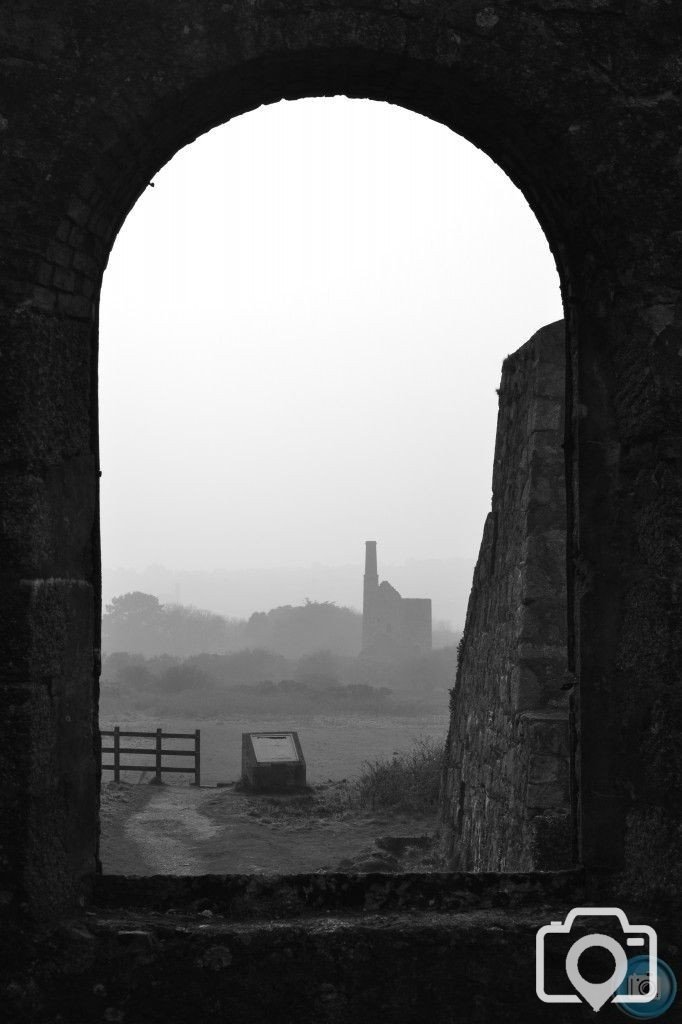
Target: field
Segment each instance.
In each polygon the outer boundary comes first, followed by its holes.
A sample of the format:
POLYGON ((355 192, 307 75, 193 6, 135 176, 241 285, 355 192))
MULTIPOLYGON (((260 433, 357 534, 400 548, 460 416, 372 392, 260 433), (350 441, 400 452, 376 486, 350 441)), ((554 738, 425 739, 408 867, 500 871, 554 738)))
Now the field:
MULTIPOLYGON (((348 778, 358 773, 363 761, 392 756, 394 751, 408 749, 420 738, 444 739, 447 729, 447 709, 441 711, 401 717, 327 716, 320 715, 267 718, 234 717, 216 721, 181 718, 150 719, 139 716, 128 718, 124 716, 101 718, 101 729, 112 729, 115 725, 134 731, 151 731, 161 727, 166 731, 193 732, 198 727, 201 731, 202 763, 202 785, 215 786, 218 782, 237 781, 241 772, 241 736, 244 731, 293 730, 298 732, 307 765, 307 777, 311 784, 348 778)), ((140 781, 140 772, 123 774, 122 778, 131 783, 140 781)), ((174 782, 185 781, 185 776, 176 776, 174 782)), ((104 781, 112 778, 111 773, 104 773, 104 781)), ((149 745, 149 741, 142 741, 141 745, 149 745)))

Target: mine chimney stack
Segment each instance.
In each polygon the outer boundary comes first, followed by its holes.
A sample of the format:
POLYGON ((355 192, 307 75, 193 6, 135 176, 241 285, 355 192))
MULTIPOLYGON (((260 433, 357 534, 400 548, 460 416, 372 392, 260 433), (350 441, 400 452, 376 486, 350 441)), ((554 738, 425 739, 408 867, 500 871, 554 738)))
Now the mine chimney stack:
POLYGON ((365 544, 366 549, 365 560, 365 578, 378 578, 377 563, 377 541, 366 541, 365 544))

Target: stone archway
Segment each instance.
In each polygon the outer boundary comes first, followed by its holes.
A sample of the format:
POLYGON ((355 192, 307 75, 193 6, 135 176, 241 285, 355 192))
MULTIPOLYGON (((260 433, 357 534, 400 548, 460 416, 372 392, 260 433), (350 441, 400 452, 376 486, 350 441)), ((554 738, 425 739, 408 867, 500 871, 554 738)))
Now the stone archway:
POLYGON ((238 113, 276 99, 340 93, 398 103, 447 124, 489 153, 522 189, 545 231, 560 271, 568 332, 569 636, 578 683, 581 860, 592 870, 629 871, 646 880, 673 863, 680 804, 676 738, 679 727, 675 586, 679 577, 680 435, 678 290, 680 250, 678 215, 680 133, 679 24, 663 3, 632 12, 619 0, 544 0, 538 3, 368 1, 360 7, 333 0, 323 5, 170 0, 160 9, 134 3, 107 11, 67 1, 39 14, 28 0, 19 0, 0 16, 6 55, 0 68, 6 86, 0 120, 4 148, 2 205, 3 260, 0 278, 4 411, 2 593, 5 697, 10 727, 3 749, 10 811, 4 842, 10 889, 41 913, 70 903, 96 868, 98 758, 96 712, 99 600, 97 392, 97 304, 102 275, 116 232, 157 168, 200 133, 238 113))

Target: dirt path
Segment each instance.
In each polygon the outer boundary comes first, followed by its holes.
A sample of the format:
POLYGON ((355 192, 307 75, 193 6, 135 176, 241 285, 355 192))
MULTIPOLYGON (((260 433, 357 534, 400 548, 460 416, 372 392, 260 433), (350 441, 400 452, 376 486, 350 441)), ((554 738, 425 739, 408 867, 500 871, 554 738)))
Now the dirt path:
POLYGON ((111 873, 158 874, 198 874, 207 872, 202 851, 221 828, 201 813, 200 806, 215 790, 203 790, 188 786, 131 786, 110 784, 102 790, 102 830, 101 855, 105 872, 111 873))
POLYGON ((341 862, 353 862, 356 870, 391 870, 390 860, 373 847, 378 837, 422 835, 433 827, 432 818, 379 815, 369 813, 329 814, 322 798, 301 803, 246 796, 231 789, 197 788, 189 786, 131 786, 110 783, 102 791, 102 857, 104 872, 129 874, 282 873, 335 870, 341 862))
POLYGON ((178 874, 197 874, 205 872, 200 849, 219 832, 218 826, 212 824, 199 809, 206 796, 205 792, 193 787, 156 787, 151 798, 142 809, 133 814, 124 825, 125 837, 138 846, 143 860, 153 873, 178 874))

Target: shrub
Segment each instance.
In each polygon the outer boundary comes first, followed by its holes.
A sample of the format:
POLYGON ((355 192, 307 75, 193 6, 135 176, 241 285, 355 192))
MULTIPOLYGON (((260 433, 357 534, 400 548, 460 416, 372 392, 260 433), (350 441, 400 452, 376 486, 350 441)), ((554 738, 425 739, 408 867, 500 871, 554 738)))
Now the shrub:
POLYGON ((391 758, 364 762, 360 776, 354 783, 355 801, 360 806, 375 809, 390 809, 409 812, 436 809, 438 802, 445 743, 431 738, 420 738, 411 750, 394 753, 391 758))

